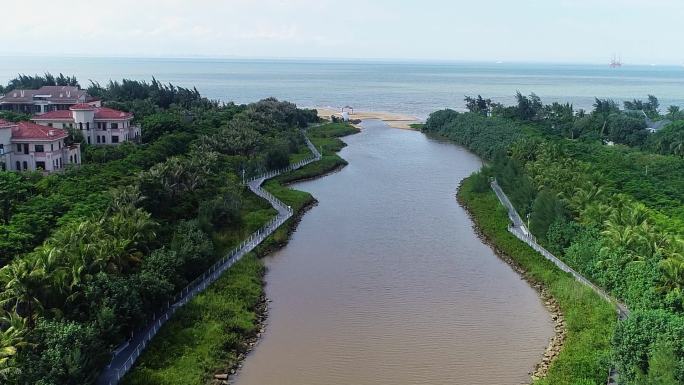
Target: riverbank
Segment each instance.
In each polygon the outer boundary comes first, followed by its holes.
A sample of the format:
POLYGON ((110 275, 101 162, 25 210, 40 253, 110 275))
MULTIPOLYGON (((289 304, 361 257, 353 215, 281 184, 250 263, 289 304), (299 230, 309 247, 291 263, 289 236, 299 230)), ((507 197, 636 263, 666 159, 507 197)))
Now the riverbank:
MULTIPOLYGON (((349 111, 349 118, 352 120, 368 120, 372 119, 381 120, 391 127, 396 128, 413 130, 415 129, 415 125, 423 123, 419 118, 406 114, 395 113, 376 111, 377 112, 365 111, 349 111)), ((330 119, 331 116, 342 117, 341 110, 339 109, 328 107, 313 107, 317 110, 319 118, 330 119)))
POLYGON ((616 322, 615 311, 612 305, 602 299, 587 287, 576 281, 569 275, 559 270, 551 263, 508 232, 508 217, 506 211, 499 203, 494 193, 490 190, 478 192, 474 185, 474 177, 472 176, 463 181, 457 195, 459 202, 470 214, 477 231, 502 259, 508 263, 539 291, 545 306, 554 314, 556 325, 556 333, 531 377, 532 382, 536 385, 568 385, 582 383, 600 384, 605 383, 609 367, 611 349, 610 342, 616 322))
POLYGON ((224 383, 230 374, 238 370, 244 357, 256 344, 264 328, 268 309, 263 288, 264 265, 259 258, 285 245, 301 216, 317 202, 309 193, 289 189, 284 185, 302 179, 325 175, 347 163, 334 153, 343 147, 344 143, 335 137, 355 133, 359 130, 346 124, 328 124, 311 129, 309 135, 316 147, 323 149, 323 159, 269 181, 263 186, 293 208, 295 214, 251 253, 239 262, 204 292, 200 294, 177 312, 173 319, 167 322, 139 360, 137 365, 124 379, 123 384, 134 385, 151 384, 194 385, 205 384, 213 379, 214 383, 224 383))

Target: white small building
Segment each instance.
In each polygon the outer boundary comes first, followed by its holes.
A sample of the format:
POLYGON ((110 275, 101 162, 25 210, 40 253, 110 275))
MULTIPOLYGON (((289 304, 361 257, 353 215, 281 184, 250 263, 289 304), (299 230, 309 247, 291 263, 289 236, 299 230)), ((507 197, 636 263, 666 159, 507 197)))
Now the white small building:
POLYGON ((116 145, 123 142, 140 140, 141 128, 133 125, 132 121, 134 117, 132 113, 124 112, 109 108, 99 106, 94 104, 81 103, 70 106, 68 110, 57 110, 34 116, 32 120, 36 123, 45 126, 62 129, 76 129, 82 133, 87 143, 97 145, 116 145))
POLYGON ((0 120, 0 143, 3 152, 0 158, 0 170, 31 171, 40 171, 48 173, 62 170, 69 165, 77 165, 81 163, 80 144, 67 145, 64 140, 69 136, 66 130, 48 127, 29 122, 20 122, 16 123, 0 120))

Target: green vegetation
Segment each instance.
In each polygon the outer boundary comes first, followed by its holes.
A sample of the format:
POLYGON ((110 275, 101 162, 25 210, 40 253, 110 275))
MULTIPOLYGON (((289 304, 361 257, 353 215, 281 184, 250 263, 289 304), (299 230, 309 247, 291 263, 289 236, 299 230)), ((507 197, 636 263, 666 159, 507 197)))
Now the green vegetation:
MULTIPOLYGON (((127 385, 153 384, 203 384, 217 371, 226 372, 235 367, 241 354, 246 352, 250 338, 255 336, 259 320, 258 314, 262 289, 263 265, 252 255, 239 263, 207 290, 192 301, 174 316, 151 343, 149 348, 140 358, 137 365, 125 379, 127 385)), ((293 207, 295 215, 260 245, 253 254, 261 256, 286 243, 290 232, 293 228, 297 219, 315 199, 308 193, 287 188, 285 184, 322 175, 331 170, 330 163, 326 158, 343 160, 334 153, 343 147, 344 143, 336 137, 359 132, 354 127, 344 124, 326 124, 307 130, 311 140, 324 148, 324 159, 310 164, 300 169, 274 178, 266 182, 264 187, 285 203, 293 207)), ((333 169, 340 167, 341 163, 334 165, 333 169)))
MULTIPOLYGON (((684 159, 665 151, 682 121, 676 121, 663 131, 651 135, 645 129, 645 116, 659 120, 657 100, 651 96, 647 102, 633 101, 626 104, 627 110, 620 110, 615 102, 597 99, 592 112, 574 111, 571 105, 545 105, 533 94, 528 97, 518 94, 518 105, 505 107, 479 97, 466 99, 470 112, 462 114, 448 109, 432 113, 423 129, 426 133, 446 137, 469 148, 489 161, 474 189, 487 191, 486 177, 495 177, 523 217, 528 217, 531 229, 537 239, 571 266, 627 304, 633 313, 629 320, 619 323, 612 337, 612 360, 621 372, 623 381, 639 385, 644 378, 663 378, 659 369, 649 367, 654 357, 659 356, 657 368, 668 367, 662 360, 663 354, 674 353, 676 385, 684 383, 684 251, 684 159), (652 143, 661 143, 660 151, 653 147, 652 143)), ((586 378, 578 370, 576 378, 586 378)))
POLYGON ((42 75, 30 75, 20 74, 15 78, 10 80, 6 86, 0 85, 0 94, 8 92, 14 89, 37 89, 46 86, 80 86, 75 76, 65 76, 61 73, 56 77, 49 73, 42 75))
MULTIPOLYGON (((134 330, 146 323, 174 294, 242 239, 271 218, 274 212, 266 202, 257 198, 239 183, 243 172, 249 177, 276 165, 275 159, 287 159, 305 146, 300 128, 317 121, 315 112, 272 99, 241 106, 208 101, 195 91, 169 85, 124 80, 104 87, 92 84, 90 92, 103 98, 105 104, 133 112, 145 133, 143 144, 101 148, 83 145, 85 165, 49 176, 0 172, 0 195, 3 199, 0 216, 0 280, 0 382, 15 384, 90 384, 110 357, 110 352, 134 330)), ((232 321, 242 326, 253 301, 253 288, 225 308, 226 315, 239 308, 244 311, 232 321)), ((255 279, 254 267, 233 276, 236 284, 255 279)), ((31 79, 18 80, 23 87, 31 79)))
POLYGON ((262 287, 263 265, 254 255, 249 255, 236 264, 209 288, 191 301, 176 313, 171 321, 167 322, 139 360, 135 369, 124 378, 123 384, 134 385, 161 385, 204 384, 214 372, 223 368, 231 368, 236 365, 239 356, 248 350, 248 338, 256 335, 258 324, 257 310, 261 302, 263 291, 262 287))
POLYGON ((555 265, 512 235, 507 229, 509 222, 507 212, 490 189, 481 189, 476 186, 479 175, 465 179, 459 191, 459 198, 471 214, 477 226, 492 244, 524 269, 528 278, 544 285, 559 304, 566 320, 567 334, 563 349, 552 365, 546 378, 534 382, 539 385, 586 384, 605 384, 610 356, 610 343, 613 330, 617 321, 613 306, 605 301, 584 285, 574 280, 572 276, 557 269, 555 265))

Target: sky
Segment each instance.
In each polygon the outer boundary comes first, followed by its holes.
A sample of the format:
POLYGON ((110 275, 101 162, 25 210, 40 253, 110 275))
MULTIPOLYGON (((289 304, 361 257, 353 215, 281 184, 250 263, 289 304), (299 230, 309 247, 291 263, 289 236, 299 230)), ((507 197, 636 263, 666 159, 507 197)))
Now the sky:
POLYGON ((351 58, 464 61, 607 63, 615 53, 627 64, 684 64, 684 52, 681 48, 684 35, 684 0, 488 0, 484 1, 434 0, 137 0, 94 1, 90 0, 23 0, 6 2, 0 9, 3 21, 0 25, 0 56, 23 55, 94 56, 292 58, 351 58))

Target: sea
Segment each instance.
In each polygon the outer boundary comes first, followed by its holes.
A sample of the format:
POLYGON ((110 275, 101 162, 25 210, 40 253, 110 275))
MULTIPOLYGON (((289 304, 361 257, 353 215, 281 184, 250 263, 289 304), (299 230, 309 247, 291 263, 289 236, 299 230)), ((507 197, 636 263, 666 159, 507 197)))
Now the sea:
POLYGON ((185 87, 195 87, 206 97, 225 102, 247 103, 270 97, 291 101, 302 107, 334 107, 351 106, 358 110, 406 113, 424 119, 433 111, 446 108, 464 109, 464 97, 480 95, 505 104, 513 103, 516 92, 538 94, 545 103, 568 102, 576 108, 590 109, 596 98, 608 98, 620 101, 645 98, 650 94, 658 96, 663 110, 670 105, 684 106, 684 66, 662 66, 624 65, 620 68, 611 68, 607 65, 522 63, 349 60, 165 58, 83 57, 20 57, 0 56, 0 85, 19 74, 41 74, 45 73, 75 75, 84 87, 95 81, 104 84, 111 80, 129 79, 150 80, 154 77, 159 81, 185 87))

